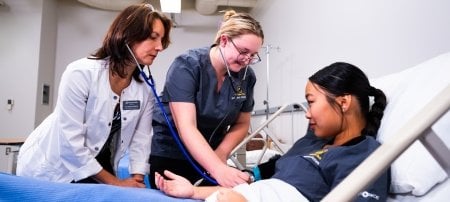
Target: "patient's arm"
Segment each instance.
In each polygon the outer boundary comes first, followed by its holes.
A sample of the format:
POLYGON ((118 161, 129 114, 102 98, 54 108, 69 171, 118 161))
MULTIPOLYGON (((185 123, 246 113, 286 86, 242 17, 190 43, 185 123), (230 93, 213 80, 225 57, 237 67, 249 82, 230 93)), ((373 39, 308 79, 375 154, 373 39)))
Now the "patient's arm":
POLYGON ((232 189, 228 188, 222 188, 218 191, 217 198, 217 202, 230 202, 228 201, 237 202, 246 202, 247 200, 243 195, 237 192, 232 189))
POLYGON ((159 189, 166 194, 170 196, 181 198, 205 199, 215 191, 221 188, 217 186, 201 187, 196 187, 191 184, 187 179, 181 176, 175 174, 169 171, 165 170, 164 175, 170 179, 166 179, 157 172, 155 174, 155 183, 158 189, 159 189))

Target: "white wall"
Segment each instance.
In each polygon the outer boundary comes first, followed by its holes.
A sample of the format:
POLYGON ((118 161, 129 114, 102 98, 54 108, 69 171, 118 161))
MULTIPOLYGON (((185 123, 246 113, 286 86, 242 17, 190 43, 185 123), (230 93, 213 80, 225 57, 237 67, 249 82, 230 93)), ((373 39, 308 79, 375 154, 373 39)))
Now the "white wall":
POLYGON ((36 126, 42 122, 53 110, 52 101, 54 88, 55 86, 54 80, 55 70, 56 47, 57 25, 57 11, 56 0, 44 0, 43 2, 42 17, 40 42, 39 55, 38 77, 37 85, 35 85, 36 93, 36 97, 35 101, 36 111, 35 115, 34 126, 36 126), (48 103, 43 103, 43 99, 44 95, 43 88, 44 85, 48 85, 50 89, 48 103))
MULTIPOLYGON (((81 4, 73 0, 59 0, 57 7, 58 9, 56 58, 55 65, 55 70, 54 79, 56 88, 60 82, 60 78, 67 65, 71 62, 80 58, 88 56, 101 46, 103 37, 106 33, 109 26, 118 12, 95 9, 81 4)), ((54 104, 55 106, 58 93, 58 89, 54 88, 53 106, 54 104)))
POLYGON ((0 137, 17 137, 26 136, 34 127, 35 115, 36 107, 35 103, 37 91, 39 58, 43 4, 43 0, 4 0, 7 6, 0 8, 0 68, 2 72, 2 79, 0 79, 0 137), (10 112, 6 108, 7 99, 14 99, 14 107, 10 112))
MULTIPOLYGON (((325 0, 321 1, 291 0, 276 1, 272 0, 258 0, 258 7, 251 12, 259 19, 263 25, 266 36, 265 43, 280 47, 280 51, 272 50, 270 56, 270 95, 269 100, 278 105, 286 102, 303 100, 303 87, 307 77, 317 70, 335 61, 346 61, 354 64, 365 70, 369 77, 377 77, 402 70, 442 53, 450 51, 450 1, 442 0, 373 0, 369 1, 351 0, 325 0)), ((265 99, 265 92, 266 64, 262 64, 255 68, 259 76, 259 100, 265 99)))
MULTIPOLYGON (((89 7, 81 4, 72 0, 59 0, 58 9, 58 35, 56 65, 55 82, 59 83, 61 75, 64 70, 69 63, 77 59, 88 56, 100 47, 108 28, 118 13, 114 11, 107 11, 89 7)), ((193 0, 185 1, 183 3, 183 14, 175 14, 175 21, 180 25, 176 28, 173 28, 171 34, 171 45, 159 55, 151 67, 151 71, 156 81, 158 91, 162 90, 166 72, 174 57, 192 47, 208 46, 212 44, 220 17, 216 16, 203 16, 194 11, 193 0)), ((159 4, 154 5, 158 10, 159 4)))
MULTIPOLYGON (((309 1, 305 0, 258 0, 257 6, 250 11, 262 24, 265 32, 265 44, 280 48, 270 50, 269 95, 269 106, 274 107, 287 103, 302 102, 304 89, 307 77, 320 68, 335 61, 346 61, 354 64, 365 70, 369 77, 377 77, 402 70, 450 50, 450 1, 442 0, 338 0, 309 1)), ((37 110, 39 89, 43 79, 36 70, 40 67, 51 65, 50 56, 43 56, 42 44, 52 43, 49 36, 40 44, 42 31, 54 29, 50 25, 41 31, 44 6, 43 0, 4 0, 11 8, 0 10, 0 67, 5 76, 0 82, 0 136, 22 136, 29 133, 41 117, 45 117, 48 113, 45 109, 37 110), (4 107, 8 98, 15 98, 15 109, 9 113, 4 107), (38 115, 33 114, 38 110, 38 115)), ((56 52, 54 62, 53 96, 57 94, 57 88, 61 74, 69 62, 87 56, 100 46, 104 35, 117 12, 95 9, 82 5, 75 0, 58 0, 56 4, 57 12, 56 52)), ((175 16, 180 27, 173 29, 171 46, 159 55, 152 67, 152 71, 157 82, 158 92, 162 89, 165 72, 175 56, 189 48, 210 45, 213 40, 221 15, 203 16, 196 13, 193 4, 195 0, 183 0, 183 13, 175 16)), ((293 135, 302 135, 304 130, 304 119, 302 113, 297 113, 294 119, 288 114, 270 126, 285 143, 291 141, 293 135), (292 127, 291 122, 300 123, 292 127)), ((255 110, 264 109, 263 101, 266 100, 266 64, 267 58, 261 49, 262 63, 254 67, 258 77, 255 97, 256 103, 255 110)), ((254 128, 263 120, 259 117, 253 121, 254 128)), ((53 20, 46 13, 45 22, 53 20)), ((51 105, 55 104, 56 96, 54 96, 51 105)), ((47 36, 52 32, 45 32, 47 36)))
MULTIPOLYGON (((279 46, 280 50, 274 50, 270 51, 269 80, 269 107, 277 106, 287 103, 304 101, 304 86, 308 77, 317 70, 336 61, 346 61, 358 66, 364 70, 370 78, 378 77, 403 70, 442 53, 450 51, 450 1, 444 0, 348 0, 323 0, 319 1, 303 0, 258 0, 258 6, 252 10, 252 14, 262 23, 265 34, 265 45, 279 46)), ((263 100, 266 100, 266 62, 255 67, 258 77, 258 82, 256 88, 256 109, 264 109, 263 100)), ((290 121, 286 120, 272 125, 282 138, 288 140, 290 133, 290 121)))

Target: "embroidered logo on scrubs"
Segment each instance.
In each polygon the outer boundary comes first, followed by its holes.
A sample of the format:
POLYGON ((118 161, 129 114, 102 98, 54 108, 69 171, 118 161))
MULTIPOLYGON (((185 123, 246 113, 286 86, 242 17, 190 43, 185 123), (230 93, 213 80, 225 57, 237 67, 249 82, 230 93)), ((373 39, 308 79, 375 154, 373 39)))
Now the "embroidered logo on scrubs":
POLYGON ((369 193, 371 192, 363 191, 365 192, 361 192, 360 195, 364 198, 370 198, 368 197, 375 199, 375 200, 379 200, 380 198, 377 194, 369 193))
POLYGON ((234 95, 230 98, 233 100, 240 99, 246 99, 246 94, 245 94, 240 86, 238 86, 236 90, 234 95))
POLYGON ((140 100, 132 100, 128 101, 123 101, 123 110, 139 110, 140 108, 140 100))
POLYGON ((322 160, 323 153, 324 154, 329 150, 327 149, 322 149, 320 150, 319 150, 313 153, 311 153, 308 155, 303 156, 303 157, 311 160, 318 165, 320 164, 320 160, 322 160))

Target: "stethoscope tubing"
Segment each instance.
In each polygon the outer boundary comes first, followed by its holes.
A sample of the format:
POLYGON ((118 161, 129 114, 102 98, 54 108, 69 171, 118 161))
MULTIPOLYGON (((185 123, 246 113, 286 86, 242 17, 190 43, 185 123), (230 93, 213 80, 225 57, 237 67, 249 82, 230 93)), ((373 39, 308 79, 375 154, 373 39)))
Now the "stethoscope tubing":
MULTIPOLYGON (((166 112, 162 103, 160 100, 159 96, 157 94, 153 79, 152 77, 148 78, 146 74, 140 69, 141 76, 143 76, 144 80, 151 89, 156 100, 161 110, 168 125, 170 131, 175 141, 185 157, 196 171, 204 178, 214 185, 218 184, 216 180, 205 174, 205 172, 200 169, 198 165, 194 162, 192 158, 188 153, 185 147, 181 141, 179 136, 175 130, 171 122, 168 117, 167 112, 166 112)), ((151 76, 150 72, 149 73, 151 76)))
POLYGON ((179 136, 175 130, 171 122, 168 117, 167 113, 156 91, 155 84, 155 83, 151 74, 150 69, 148 69, 149 73, 149 76, 147 76, 143 69, 140 65, 131 49, 128 45, 129 44, 125 44, 128 50, 132 56, 140 72, 140 74, 147 85, 150 87, 158 105, 164 116, 165 120, 167 123, 172 136, 175 141, 185 157, 192 166, 203 178, 207 180, 214 185, 218 185, 217 181, 211 177, 204 173, 206 173, 206 172, 199 168, 199 166, 195 163, 185 147, 181 141, 179 136))

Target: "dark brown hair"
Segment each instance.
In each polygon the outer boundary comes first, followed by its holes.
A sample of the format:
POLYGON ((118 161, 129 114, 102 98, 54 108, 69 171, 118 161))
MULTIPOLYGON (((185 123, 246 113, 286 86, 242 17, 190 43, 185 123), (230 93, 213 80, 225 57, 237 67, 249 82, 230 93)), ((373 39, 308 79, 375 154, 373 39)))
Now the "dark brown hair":
MULTIPOLYGON (((153 7, 149 4, 139 4, 135 5, 132 5, 123 10, 115 19, 109 28, 103 41, 102 47, 92 54, 92 59, 103 59, 109 57, 109 64, 112 72, 122 77, 126 76, 125 68, 127 65, 134 64, 134 60, 128 51, 126 45, 127 43, 130 47, 136 44, 149 38, 153 31, 153 22, 156 20, 161 20, 165 31, 164 36, 162 39, 162 43, 163 49, 167 48, 170 43, 170 39, 169 35, 172 25, 172 21, 166 16, 160 12, 153 9, 153 7)), ((132 76, 138 81, 142 81, 139 78, 139 69, 137 67, 132 76)))

